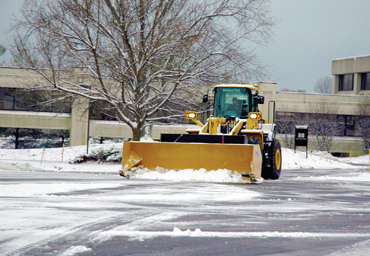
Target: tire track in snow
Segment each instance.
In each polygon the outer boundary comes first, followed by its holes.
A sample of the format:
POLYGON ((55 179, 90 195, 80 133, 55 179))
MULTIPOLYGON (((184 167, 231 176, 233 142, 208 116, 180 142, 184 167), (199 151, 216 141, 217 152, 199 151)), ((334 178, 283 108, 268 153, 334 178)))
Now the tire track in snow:
POLYGON ((95 236, 101 232, 107 232, 117 226, 126 225, 137 221, 138 220, 158 214, 158 212, 153 213, 153 210, 135 211, 131 213, 127 213, 127 212, 113 216, 102 218, 89 222, 84 223, 70 228, 66 230, 54 231, 49 229, 45 237, 47 237, 36 241, 28 243, 28 244, 11 251, 4 254, 8 256, 24 255, 26 253, 33 255, 39 254, 41 249, 43 254, 49 248, 60 253, 64 250, 66 250, 72 246, 78 244, 85 243, 95 236), (57 241, 63 241, 66 243, 60 243, 59 249, 56 245, 57 241), (58 233, 54 235, 50 235, 50 232, 58 233), (48 246, 48 244, 53 244, 53 246, 48 246))

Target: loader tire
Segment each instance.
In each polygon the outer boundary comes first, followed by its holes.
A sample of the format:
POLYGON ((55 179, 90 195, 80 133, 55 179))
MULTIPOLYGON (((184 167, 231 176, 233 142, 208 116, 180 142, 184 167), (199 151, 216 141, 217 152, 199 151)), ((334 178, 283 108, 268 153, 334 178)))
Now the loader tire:
MULTIPOLYGON (((268 150, 268 156, 270 160, 270 163, 267 167, 266 163, 263 164, 262 173, 262 177, 265 179, 277 179, 280 177, 281 171, 282 162, 281 147, 279 140, 275 139, 272 140, 271 146, 268 150)), ((266 159, 263 160, 266 161, 266 159)))

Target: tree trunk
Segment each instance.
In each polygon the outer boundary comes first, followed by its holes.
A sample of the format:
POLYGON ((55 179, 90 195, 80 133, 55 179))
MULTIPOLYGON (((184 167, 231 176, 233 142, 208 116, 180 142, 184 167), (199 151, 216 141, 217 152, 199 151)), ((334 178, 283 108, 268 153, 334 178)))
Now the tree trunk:
POLYGON ((19 147, 19 128, 16 128, 15 135, 15 149, 18 149, 19 147))
POLYGON ((133 137, 133 141, 140 141, 141 133, 141 126, 138 125, 138 127, 133 129, 132 128, 133 137))
POLYGON ((149 124, 142 123, 137 126, 137 128, 133 129, 132 128, 133 136, 133 141, 140 141, 141 138, 145 138, 145 139, 150 141, 152 140, 151 137, 152 125, 147 125, 149 124))

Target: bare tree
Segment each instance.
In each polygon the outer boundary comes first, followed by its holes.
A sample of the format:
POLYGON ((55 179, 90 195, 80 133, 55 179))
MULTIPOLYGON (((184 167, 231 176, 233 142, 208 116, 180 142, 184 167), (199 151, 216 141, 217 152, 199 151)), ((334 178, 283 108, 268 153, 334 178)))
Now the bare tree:
POLYGON ((309 103, 308 107, 310 111, 310 134, 314 135, 316 139, 315 146, 318 150, 330 152, 334 147, 334 139, 335 135, 339 132, 340 127, 337 121, 338 112, 338 108, 336 105, 326 101, 324 97, 321 100, 314 102, 309 103))
POLYGON ((332 92, 332 78, 328 76, 324 76, 324 77, 319 78, 314 87, 314 91, 318 93, 325 94, 331 94, 332 92))
POLYGON ((6 50, 7 50, 5 46, 1 44, 0 45, 0 58, 4 53, 5 55, 6 50))
POLYGON ((365 98, 360 98, 358 106, 356 111, 359 119, 358 124, 358 135, 362 138, 362 142, 363 150, 367 152, 370 148, 370 97, 363 97, 365 98))
POLYGON ((179 111, 195 101, 195 95, 199 96, 200 86, 218 82, 225 70, 231 70, 237 74, 246 74, 254 79, 263 74, 263 69, 257 60, 254 51, 246 48, 247 43, 265 44, 269 42, 270 33, 275 22, 269 15, 269 0, 202 0, 198 1, 180 0, 26 0, 22 9, 22 17, 15 26, 17 32, 13 42, 12 52, 16 63, 21 67, 36 71, 44 78, 46 84, 66 93, 87 98, 91 101, 101 101, 106 103, 115 114, 115 118, 129 125, 133 132, 133 140, 139 140, 140 134, 148 124, 160 120, 178 115, 179 111))
POLYGON ((307 114, 294 112, 293 110, 288 111, 289 107, 288 109, 287 107, 285 112, 281 112, 279 113, 279 117, 276 123, 277 127, 277 133, 282 135, 282 140, 285 146, 289 148, 293 149, 295 144, 295 129, 296 125, 303 125, 307 124, 308 121, 306 119, 306 115, 307 114))
POLYGON ((295 121, 293 116, 292 113, 282 112, 278 114, 280 116, 276 123, 277 127, 277 133, 282 135, 282 140, 285 146, 292 149, 294 148, 294 129, 295 125, 294 121, 295 121))

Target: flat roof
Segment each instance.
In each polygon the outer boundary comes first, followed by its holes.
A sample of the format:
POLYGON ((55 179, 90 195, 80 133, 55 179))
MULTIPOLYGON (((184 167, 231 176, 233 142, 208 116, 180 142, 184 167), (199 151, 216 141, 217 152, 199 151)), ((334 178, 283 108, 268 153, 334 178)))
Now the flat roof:
POLYGON ((366 55, 362 55, 358 56, 347 57, 343 58, 333 59, 333 61, 339 60, 354 59, 359 58, 370 57, 370 54, 366 55))

